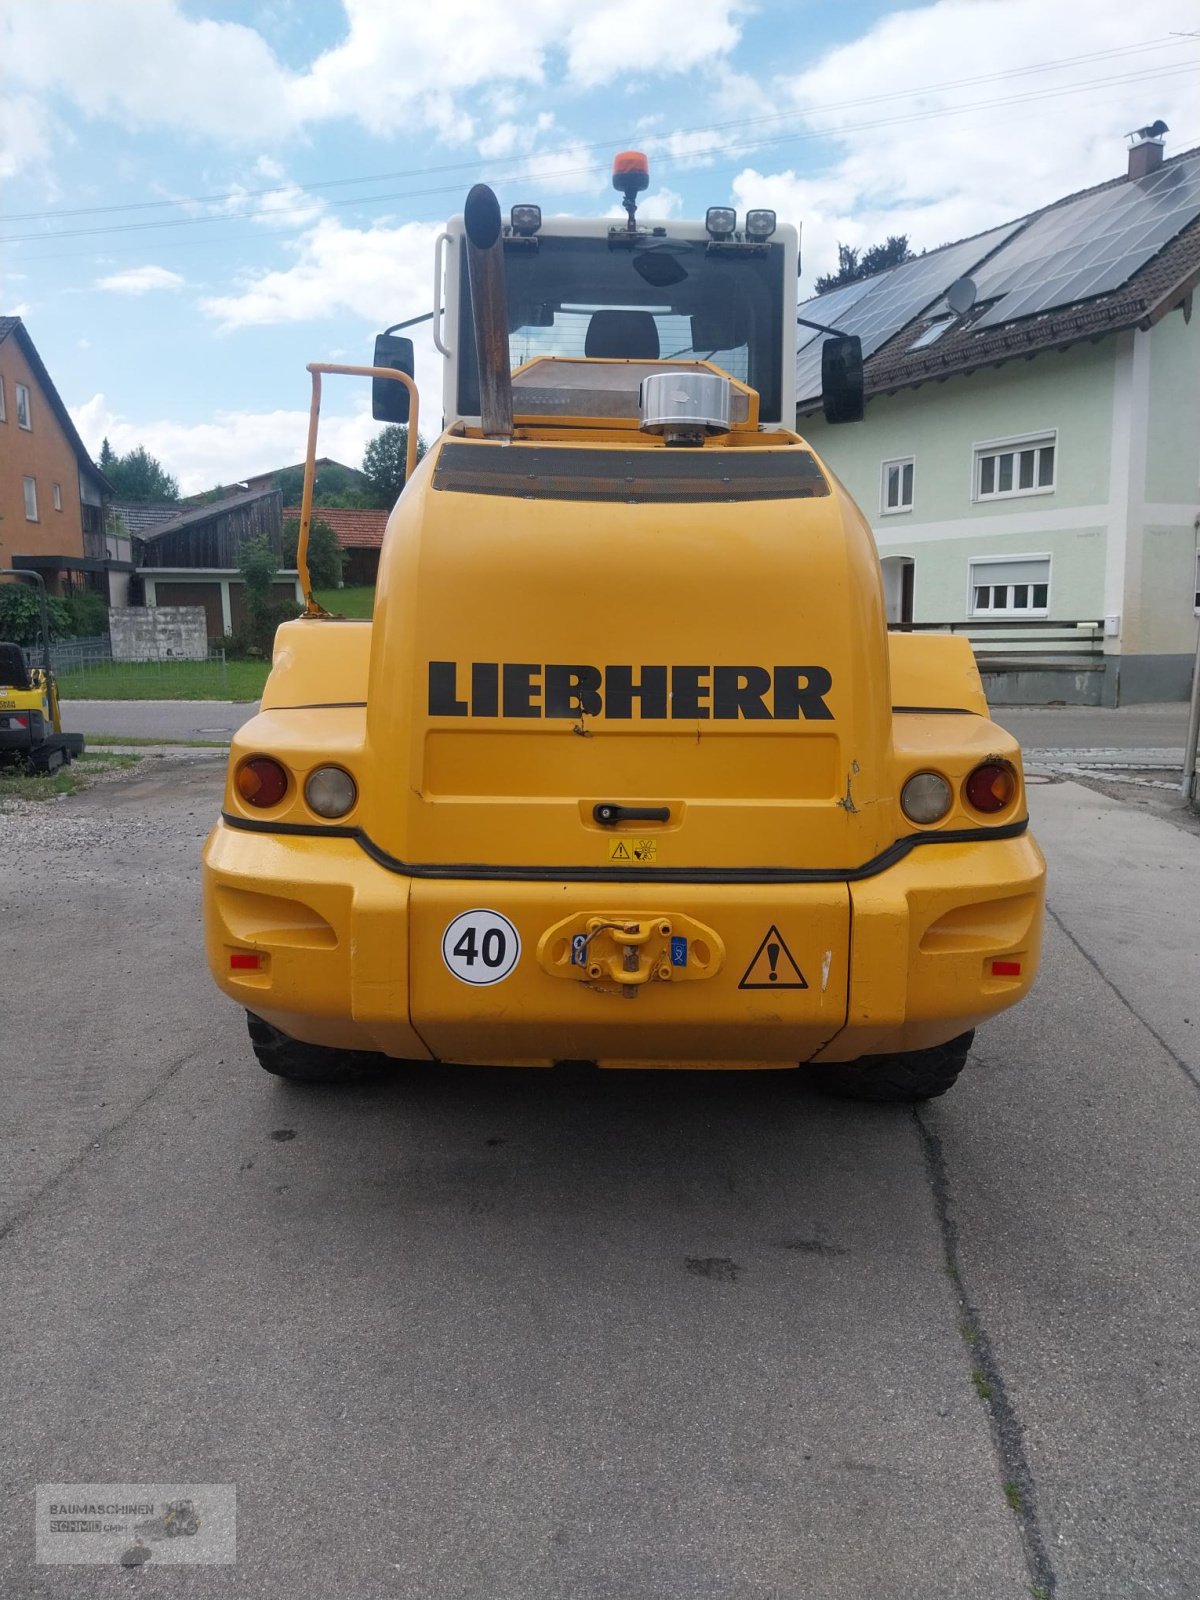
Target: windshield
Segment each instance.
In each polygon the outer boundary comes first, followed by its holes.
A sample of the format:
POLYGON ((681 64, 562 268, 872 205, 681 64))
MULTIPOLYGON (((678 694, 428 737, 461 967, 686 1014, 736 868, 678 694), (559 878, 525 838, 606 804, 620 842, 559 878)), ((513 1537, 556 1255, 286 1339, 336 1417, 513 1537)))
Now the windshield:
MULTIPOLYGON (((775 244, 759 250, 710 250, 705 241, 650 238, 636 248, 612 247, 605 237, 569 238, 546 236, 533 240, 505 240, 505 264, 512 368, 540 356, 604 356, 643 360, 710 360, 759 392, 761 421, 780 422, 783 248, 775 244)), ((458 411, 463 415, 479 414, 476 353, 464 248, 461 264, 458 411)))

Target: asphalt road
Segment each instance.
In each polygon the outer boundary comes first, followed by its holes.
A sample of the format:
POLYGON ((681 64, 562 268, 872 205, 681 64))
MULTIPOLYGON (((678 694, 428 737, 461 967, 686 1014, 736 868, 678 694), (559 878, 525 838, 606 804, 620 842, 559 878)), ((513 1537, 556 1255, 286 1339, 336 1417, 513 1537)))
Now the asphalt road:
POLYGON ((253 1065, 238 1013, 211 988, 200 956, 196 856, 219 795, 221 760, 148 761, 135 777, 1 823, 0 925, 4 930, 0 1261, 0 1595, 78 1600, 130 1590, 171 1597, 540 1600, 874 1600, 1185 1597, 1200 1593, 1200 1419, 1196 1410, 1200 1029, 1196 980, 1200 840, 1071 783, 1034 789, 1036 824, 1053 869, 1044 974, 1027 1005, 989 1025, 957 1090, 918 1112, 824 1102, 777 1075, 553 1075, 424 1069, 351 1092, 304 1091, 272 1082, 253 1065), (33 1564, 33 1490, 42 1481, 220 1482, 238 1485, 237 1566, 129 1572, 33 1564))

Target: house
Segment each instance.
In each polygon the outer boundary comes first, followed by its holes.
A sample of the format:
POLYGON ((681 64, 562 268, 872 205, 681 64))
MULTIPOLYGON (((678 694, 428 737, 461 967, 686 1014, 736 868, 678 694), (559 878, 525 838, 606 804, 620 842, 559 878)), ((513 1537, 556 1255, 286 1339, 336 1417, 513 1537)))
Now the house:
MULTIPOLYGON (((153 526, 144 526, 139 536, 140 561, 137 570, 147 606, 204 606, 210 638, 218 638, 242 628, 246 619, 244 585, 238 564, 243 544, 263 536, 281 558, 282 523, 279 492, 268 488, 181 509, 153 526)), ((282 569, 272 589, 278 601, 304 604, 296 569, 282 569)))
MULTIPOLYGON (((343 580, 347 586, 375 586, 381 548, 389 514, 386 510, 333 507, 321 505, 313 507, 313 518, 322 520, 332 528, 342 549, 348 554, 343 580)), ((284 522, 300 518, 300 506, 283 508, 284 522)))
MULTIPOLYGON (((277 488, 288 493, 294 492, 298 496, 302 486, 304 462, 278 468, 248 477, 228 486, 222 486, 185 498, 184 504, 195 505, 252 491, 277 488)), ((320 457, 315 461, 315 482, 320 487, 322 473, 333 468, 333 479, 340 488, 367 488, 368 480, 361 471, 327 457, 320 457)))
POLYGON ((129 540, 106 536, 106 503, 114 491, 89 456, 20 316, 0 317, 0 567, 25 567, 40 572, 51 594, 64 594, 91 587, 113 603, 124 603, 133 566, 129 540))
POLYGON ((797 361, 798 426, 850 490, 873 526, 883 569, 890 622, 903 627, 948 626, 971 636, 994 702, 1051 701, 1116 704, 1187 697, 1200 611, 1200 321, 1193 317, 1193 292, 1200 279, 1200 150, 1165 160, 1161 139, 1142 135, 1130 150, 1125 174, 1006 224, 808 301, 797 314, 862 338, 868 400, 864 423, 830 428, 818 411, 822 334, 801 325, 797 361))

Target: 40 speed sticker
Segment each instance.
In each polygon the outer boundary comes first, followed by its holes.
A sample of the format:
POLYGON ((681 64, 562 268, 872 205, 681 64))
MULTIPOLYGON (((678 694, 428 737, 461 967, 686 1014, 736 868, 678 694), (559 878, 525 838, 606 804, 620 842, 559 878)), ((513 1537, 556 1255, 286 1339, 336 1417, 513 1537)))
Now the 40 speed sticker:
POLYGON ((500 913, 487 909, 473 909, 456 916, 447 927, 442 937, 442 956, 449 970, 458 980, 477 986, 490 985, 505 979, 516 966, 520 956, 520 938, 514 925, 500 913))

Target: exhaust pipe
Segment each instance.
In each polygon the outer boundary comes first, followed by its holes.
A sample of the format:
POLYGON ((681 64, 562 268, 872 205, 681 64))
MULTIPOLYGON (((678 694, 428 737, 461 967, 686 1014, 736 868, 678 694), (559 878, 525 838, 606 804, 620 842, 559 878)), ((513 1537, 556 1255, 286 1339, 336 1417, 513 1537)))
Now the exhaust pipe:
POLYGON ((482 432, 486 438, 512 438, 513 429, 512 391, 500 206, 494 192, 486 184, 476 184, 469 192, 464 207, 467 263, 478 367, 482 432))

